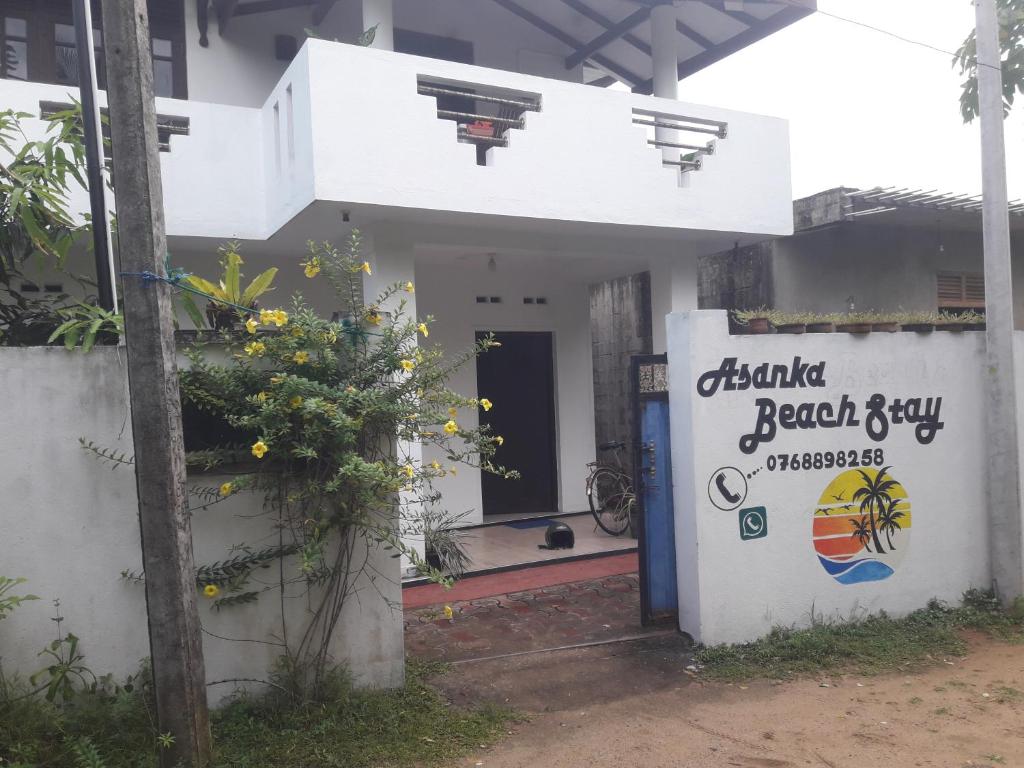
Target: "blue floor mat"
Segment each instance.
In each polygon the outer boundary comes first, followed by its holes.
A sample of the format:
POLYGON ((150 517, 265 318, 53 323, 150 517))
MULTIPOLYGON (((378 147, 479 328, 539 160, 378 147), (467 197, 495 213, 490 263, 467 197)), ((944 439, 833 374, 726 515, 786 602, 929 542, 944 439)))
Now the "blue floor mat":
POLYGON ((512 521, 504 523, 504 525, 518 529, 524 529, 544 527, 546 528, 553 521, 549 518, 537 518, 518 521, 512 521))

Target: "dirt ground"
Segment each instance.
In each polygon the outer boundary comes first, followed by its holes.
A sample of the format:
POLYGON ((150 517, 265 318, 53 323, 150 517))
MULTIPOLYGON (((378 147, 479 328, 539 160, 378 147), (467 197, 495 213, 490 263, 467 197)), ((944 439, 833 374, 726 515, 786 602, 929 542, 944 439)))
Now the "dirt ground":
POLYGON ((492 768, 689 768, 821 766, 828 768, 930 766, 945 768, 1024 766, 1024 647, 971 636, 967 656, 936 660, 935 665, 902 674, 871 677, 844 675, 787 682, 767 681, 727 684, 706 681, 684 668, 690 661, 680 641, 672 636, 582 649, 457 664, 438 682, 455 703, 488 700, 511 706, 530 717, 497 746, 485 746, 459 765, 492 768))

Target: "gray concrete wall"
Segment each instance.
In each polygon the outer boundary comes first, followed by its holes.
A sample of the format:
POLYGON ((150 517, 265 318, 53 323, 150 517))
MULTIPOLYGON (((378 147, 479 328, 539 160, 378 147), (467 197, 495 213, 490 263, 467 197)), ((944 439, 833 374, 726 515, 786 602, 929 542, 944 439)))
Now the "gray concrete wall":
MULTIPOLYGON (((865 221, 837 225, 774 241, 772 265, 775 307, 783 310, 823 312, 838 312, 847 310, 847 299, 852 296, 858 311, 935 311, 938 305, 936 275, 941 271, 983 272, 981 233, 928 230, 917 227, 871 226, 865 221)), ((1015 281, 1018 327, 1024 318, 1024 245, 1019 238, 1015 243, 1015 281)))
MULTIPOLYGON (((591 339, 593 354, 595 420, 595 436, 598 444, 614 440, 623 440, 631 447, 634 438, 631 394, 630 361, 633 355, 650 354, 652 349, 651 306, 651 283, 649 271, 611 280, 590 286, 591 339)), ((632 464, 632 452, 627 449, 621 457, 631 470, 632 464)), ((600 454, 598 458, 611 458, 610 454, 600 454)))
POLYGON ((700 257, 699 264, 698 308, 703 309, 750 309, 773 305, 774 297, 772 274, 772 257, 774 241, 766 241, 754 245, 700 257))

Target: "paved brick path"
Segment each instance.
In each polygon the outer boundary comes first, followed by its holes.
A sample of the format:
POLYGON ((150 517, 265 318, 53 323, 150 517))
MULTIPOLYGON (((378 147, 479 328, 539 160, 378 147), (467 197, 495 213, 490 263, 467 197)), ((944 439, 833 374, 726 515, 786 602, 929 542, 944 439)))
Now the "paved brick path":
POLYGON ((449 604, 455 613, 451 621, 444 618, 442 605, 405 612, 406 651, 409 656, 431 660, 453 661, 612 639, 645 633, 640 624, 640 604, 637 574, 626 574, 449 604))

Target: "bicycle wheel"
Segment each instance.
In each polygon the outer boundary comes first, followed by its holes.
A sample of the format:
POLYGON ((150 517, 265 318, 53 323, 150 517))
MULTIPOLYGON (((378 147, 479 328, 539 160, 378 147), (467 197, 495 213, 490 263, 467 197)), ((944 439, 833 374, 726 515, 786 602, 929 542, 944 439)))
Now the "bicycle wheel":
POLYGON ((617 470, 607 467, 600 467, 592 475, 588 489, 588 496, 591 510, 599 527, 610 535, 618 536, 626 532, 630 525, 629 514, 632 507, 632 491, 627 478, 617 470))

